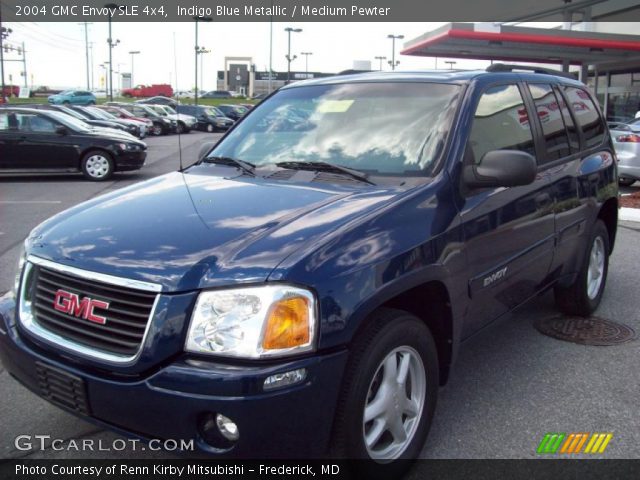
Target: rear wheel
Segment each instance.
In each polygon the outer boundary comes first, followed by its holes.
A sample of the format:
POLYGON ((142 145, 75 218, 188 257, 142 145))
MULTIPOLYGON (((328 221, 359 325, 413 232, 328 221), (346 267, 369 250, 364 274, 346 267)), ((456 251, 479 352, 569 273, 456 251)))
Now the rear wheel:
POLYGON ((588 316, 596 310, 600 303, 605 287, 608 270, 609 250, 610 252, 608 231, 602 220, 597 220, 592 231, 589 245, 582 260, 581 269, 573 284, 567 287, 556 286, 554 290, 555 302, 559 309, 564 313, 568 315, 588 316))
POLYGON ((626 187, 630 186, 635 183, 636 180, 632 178, 624 177, 620 177, 619 180, 619 184, 626 187))
POLYGON ((159 136, 163 134, 163 130, 162 126, 158 124, 154 124, 151 130, 151 133, 155 136, 159 136))
POLYGON ((334 426, 333 455, 343 458, 360 458, 374 461, 355 464, 359 474, 376 477, 396 477, 409 467, 408 463, 399 460, 416 458, 422 447, 430 426, 436 403, 438 384, 438 358, 434 340, 429 330, 421 320, 408 313, 399 310, 381 309, 372 316, 370 325, 355 341, 346 371, 334 426))
POLYGON ((216 130, 212 124, 207 124, 206 129, 207 132, 212 133, 216 130))
POLYGON ((113 161, 108 153, 101 151, 94 150, 87 153, 83 158, 81 164, 81 168, 82 172, 86 178, 92 181, 102 181, 106 180, 112 176, 114 169, 114 165, 113 161))
POLYGON ((92 100, 90 101, 89 101, 88 105, 95 105, 96 103, 96 102, 92 100))
POLYGON ((66 100, 62 102, 63 105, 68 106, 70 105, 70 102, 67 100, 66 100))

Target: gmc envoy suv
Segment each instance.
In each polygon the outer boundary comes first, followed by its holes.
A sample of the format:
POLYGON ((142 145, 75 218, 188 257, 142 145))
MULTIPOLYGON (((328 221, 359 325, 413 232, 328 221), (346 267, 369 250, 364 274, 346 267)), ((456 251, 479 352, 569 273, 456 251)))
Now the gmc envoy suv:
POLYGON ((57 215, 35 228, 25 241, 13 292, 0 302, 0 354, 7 371, 36 394, 91 422, 137 438, 193 439, 200 451, 223 457, 371 458, 366 464, 400 468, 420 453, 434 415, 438 390, 447 381, 461 342, 535 296, 551 288, 561 312, 586 316, 598 308, 605 286, 609 256, 616 236, 618 201, 616 159, 607 128, 593 95, 579 81, 546 70, 518 71, 510 65, 496 64, 483 71, 365 73, 300 82, 282 88, 250 112, 192 166, 93 199, 57 215))

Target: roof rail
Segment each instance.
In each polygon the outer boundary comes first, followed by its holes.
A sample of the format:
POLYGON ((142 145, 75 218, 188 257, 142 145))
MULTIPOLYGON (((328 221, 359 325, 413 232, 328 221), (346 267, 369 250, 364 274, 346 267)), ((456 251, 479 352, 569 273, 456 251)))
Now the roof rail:
POLYGON ((495 63, 490 65, 486 69, 487 72, 512 72, 515 70, 519 70, 530 71, 536 73, 553 75, 576 80, 576 76, 572 73, 536 66, 528 66, 511 64, 495 63))

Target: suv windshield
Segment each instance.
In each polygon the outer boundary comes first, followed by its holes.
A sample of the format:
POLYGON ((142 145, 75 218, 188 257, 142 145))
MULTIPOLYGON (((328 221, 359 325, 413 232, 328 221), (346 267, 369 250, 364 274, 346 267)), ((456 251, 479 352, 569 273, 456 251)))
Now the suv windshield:
POLYGON ((381 174, 400 174, 431 173, 442 150, 461 90, 458 85, 430 83, 352 83, 344 84, 297 87, 282 90, 262 104, 211 152, 211 156, 235 158, 260 166, 286 162, 324 162, 381 174))

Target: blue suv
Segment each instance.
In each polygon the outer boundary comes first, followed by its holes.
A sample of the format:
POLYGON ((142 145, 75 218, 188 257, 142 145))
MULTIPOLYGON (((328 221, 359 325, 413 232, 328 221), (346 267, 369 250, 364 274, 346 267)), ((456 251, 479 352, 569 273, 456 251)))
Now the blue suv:
POLYGON ((206 147, 196 165, 91 200, 45 221, 28 236, 15 280, 15 298, 0 302, 0 355, 8 372, 38 395, 94 423, 137 437, 193 439, 201 451, 224 457, 318 457, 363 458, 379 472, 407 467, 398 460, 418 456, 432 422, 439 387, 447 382, 461 342, 546 289, 553 289, 561 312, 588 316, 601 302, 616 233, 618 202, 616 160, 607 128, 593 95, 581 82, 549 71, 514 71, 514 67, 496 64, 482 72, 377 72, 300 82, 284 87, 247 114, 214 146, 206 147))

